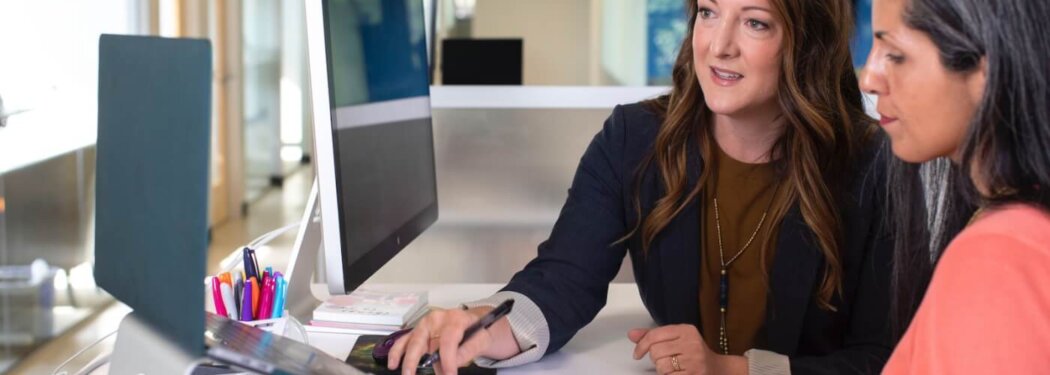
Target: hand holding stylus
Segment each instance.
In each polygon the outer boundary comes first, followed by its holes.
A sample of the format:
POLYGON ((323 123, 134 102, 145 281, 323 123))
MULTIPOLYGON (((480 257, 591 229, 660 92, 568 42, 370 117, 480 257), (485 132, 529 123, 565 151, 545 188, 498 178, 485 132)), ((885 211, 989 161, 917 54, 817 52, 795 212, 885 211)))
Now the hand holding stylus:
POLYGON ((521 352, 507 321, 501 317, 510 311, 512 299, 496 308, 480 307, 467 310, 434 310, 421 320, 411 333, 398 339, 389 352, 388 361, 388 368, 394 370, 405 364, 401 374, 411 375, 415 374, 418 366, 437 363, 442 374, 455 374, 457 368, 468 364, 477 356, 495 359, 507 359, 521 352), (441 352, 436 359, 429 360, 429 353, 441 352))

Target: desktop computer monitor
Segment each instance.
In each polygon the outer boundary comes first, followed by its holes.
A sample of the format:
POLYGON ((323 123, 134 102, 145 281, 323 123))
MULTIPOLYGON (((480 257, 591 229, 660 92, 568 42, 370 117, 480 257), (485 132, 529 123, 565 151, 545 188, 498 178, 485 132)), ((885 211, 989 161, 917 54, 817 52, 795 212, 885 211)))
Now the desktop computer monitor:
POLYGON ((330 294, 345 294, 354 290, 436 220, 438 214, 433 141, 429 94, 429 70, 423 6, 423 0, 310 0, 306 2, 309 55, 313 98, 316 172, 321 215, 321 239, 330 294))

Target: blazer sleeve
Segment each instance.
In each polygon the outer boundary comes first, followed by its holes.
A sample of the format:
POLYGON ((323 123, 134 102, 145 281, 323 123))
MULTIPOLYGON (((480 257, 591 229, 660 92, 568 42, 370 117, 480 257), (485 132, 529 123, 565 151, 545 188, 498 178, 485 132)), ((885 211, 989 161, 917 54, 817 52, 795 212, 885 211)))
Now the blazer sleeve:
POLYGON ((869 227, 863 242, 863 256, 859 273, 859 281, 851 306, 842 348, 829 354, 821 356, 799 356, 790 358, 791 374, 879 374, 890 354, 893 346, 889 323, 889 290, 893 244, 893 238, 888 226, 886 203, 886 169, 889 147, 879 147, 873 160, 868 166, 870 173, 861 173, 868 181, 862 182, 861 198, 869 200, 870 212, 857 212, 871 217, 869 227))
POLYGON ((617 106, 600 131, 592 140, 581 159, 564 205, 554 226, 549 239, 539 245, 537 257, 515 274, 503 291, 516 292, 525 295, 537 305, 548 323, 550 342, 545 353, 552 353, 558 350, 573 337, 575 333, 591 321, 606 303, 608 285, 618 272, 626 253, 626 245, 615 242, 626 233, 624 191, 624 165, 627 134, 623 107, 617 106))

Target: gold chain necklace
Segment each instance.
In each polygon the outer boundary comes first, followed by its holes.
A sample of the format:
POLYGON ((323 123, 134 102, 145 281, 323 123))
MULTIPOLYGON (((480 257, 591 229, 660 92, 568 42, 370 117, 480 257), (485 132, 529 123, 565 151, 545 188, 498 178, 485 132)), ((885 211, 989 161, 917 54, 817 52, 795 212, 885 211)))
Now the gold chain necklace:
POLYGON ((727 331, 727 318, 729 287, 728 270, 732 263, 740 257, 749 247, 763 226, 766 217, 779 188, 779 184, 777 184, 769 203, 762 215, 757 227, 743 246, 733 257, 726 261, 724 256, 723 239, 720 222, 720 218, 718 206, 717 195, 714 198, 714 210, 716 222, 717 236, 719 248, 720 272, 719 298, 720 314, 719 344, 722 354, 729 355, 729 345, 727 331))

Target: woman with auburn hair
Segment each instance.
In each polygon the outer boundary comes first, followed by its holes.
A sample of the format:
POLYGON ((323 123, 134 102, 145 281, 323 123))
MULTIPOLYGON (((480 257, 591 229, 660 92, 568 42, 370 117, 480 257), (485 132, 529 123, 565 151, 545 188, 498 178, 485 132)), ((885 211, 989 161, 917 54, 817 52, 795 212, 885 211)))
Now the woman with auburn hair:
POLYGON ((441 350, 441 372, 450 373, 473 358, 482 365, 500 367, 524 364, 558 350, 605 305, 608 286, 628 254, 643 302, 659 327, 626 332, 636 346, 634 358, 649 357, 659 374, 746 373, 876 373, 883 367, 891 346, 887 317, 891 238, 883 229, 881 141, 873 120, 866 116, 848 48, 853 14, 849 0, 689 0, 688 30, 673 71, 671 94, 646 102, 617 107, 583 155, 567 200, 548 240, 540 245, 538 255, 495 296, 454 309, 432 312, 408 335, 398 340, 391 351, 389 365, 411 375, 423 354, 441 350), (514 312, 456 350, 465 328, 507 297, 515 299, 514 312))
POLYGON ((996 373, 1025 374, 1050 372, 1050 103, 1050 41, 1043 25, 1050 17, 1050 2, 1043 0, 877 0, 873 9, 874 43, 863 78, 863 88, 879 96, 878 112, 897 159, 890 174, 893 221, 898 228, 892 281, 895 333, 903 336, 887 364, 886 373, 996 373))

